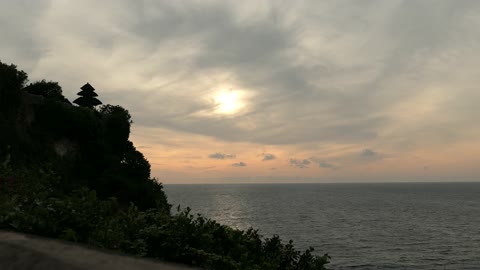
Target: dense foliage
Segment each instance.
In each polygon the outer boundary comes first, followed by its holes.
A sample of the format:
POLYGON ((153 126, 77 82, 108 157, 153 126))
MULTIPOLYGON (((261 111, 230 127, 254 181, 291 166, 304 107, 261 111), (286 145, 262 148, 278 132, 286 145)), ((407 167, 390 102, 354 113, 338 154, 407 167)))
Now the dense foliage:
POLYGON ((23 87, 23 91, 25 91, 31 94, 43 96, 44 98, 48 98, 49 99, 67 103, 71 103, 64 97, 62 93, 62 89, 58 83, 57 82, 41 80, 30 84, 24 88, 23 87))
POLYGON ((105 105, 97 109, 73 106, 63 97, 61 88, 57 83, 42 81, 25 86, 29 79, 23 71, 18 71, 14 65, 0 63, 0 229, 8 229, 88 244, 140 256, 152 257, 212 269, 323 269, 328 262, 329 256, 314 256, 311 249, 302 253, 294 249, 292 242, 282 243, 278 236, 265 239, 252 229, 245 231, 236 230, 200 216, 191 214, 188 208, 172 214, 161 184, 150 177, 150 164, 129 140, 131 117, 127 110, 119 106, 105 105))
POLYGON ((128 111, 120 106, 105 105, 96 110, 71 105, 63 95, 61 87, 56 82, 38 81, 25 86, 29 77, 22 71, 18 71, 14 65, 6 65, 0 62, 0 101, 2 105, 0 113, 0 125, 2 129, 0 137, 0 160, 5 159, 5 153, 9 154, 13 168, 24 165, 42 167, 47 165, 63 179, 58 188, 65 192, 84 187, 95 190, 100 198, 116 197, 121 204, 126 205, 132 202, 142 210, 158 207, 168 211, 169 207, 161 185, 150 177, 150 164, 129 140, 131 117, 128 111))

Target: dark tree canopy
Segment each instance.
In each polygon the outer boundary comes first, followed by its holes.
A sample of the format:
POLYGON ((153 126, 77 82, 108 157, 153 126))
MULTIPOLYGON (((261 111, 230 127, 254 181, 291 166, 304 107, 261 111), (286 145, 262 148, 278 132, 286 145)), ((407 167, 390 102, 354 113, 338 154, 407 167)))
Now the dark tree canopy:
POLYGON ((30 84, 23 89, 25 91, 31 94, 38 95, 40 95, 48 99, 59 101, 67 103, 71 103, 63 96, 62 92, 63 92, 61 87, 57 82, 42 80, 30 84))
POLYGON ((88 83, 85 84, 85 85, 81 87, 82 92, 81 90, 77 95, 81 96, 72 102, 79 105, 79 106, 91 108, 102 104, 102 102, 96 98, 94 97, 99 96, 95 93, 95 89, 88 83))
POLYGON ((81 88, 80 97, 74 102, 81 106, 72 106, 64 97, 60 85, 55 82, 43 80, 26 85, 28 76, 14 65, 0 63, 0 166, 7 156, 12 165, 19 167, 23 164, 42 167, 49 165, 63 180, 58 187, 62 194, 83 186, 95 190, 101 198, 116 197, 121 204, 134 203, 142 209, 160 206, 164 209, 169 210, 161 185, 150 177, 150 165, 145 157, 134 146, 129 140, 130 128, 132 121, 129 111, 118 105, 104 105, 96 110, 90 110, 93 106, 101 104, 93 87, 87 83, 81 88), (32 102, 31 95, 43 96, 41 103, 32 102))
POLYGON ((132 122, 131 117, 128 111, 122 107, 117 105, 103 105, 98 109, 98 113, 99 113, 104 125, 105 129, 105 136, 112 148, 112 152, 114 152, 120 156, 125 151, 127 147, 126 143, 128 140, 130 132, 130 126, 132 122))
POLYGON ((25 85, 28 81, 28 76, 25 72, 21 70, 17 70, 16 66, 12 64, 8 65, 0 61, 0 114, 12 114, 18 107, 19 101, 20 103, 21 90, 25 85))
POLYGON ((1 78, 0 83, 0 93, 7 91, 17 91, 23 88, 28 81, 28 76, 23 70, 18 70, 16 65, 12 64, 8 65, 0 61, 0 74, 1 78))

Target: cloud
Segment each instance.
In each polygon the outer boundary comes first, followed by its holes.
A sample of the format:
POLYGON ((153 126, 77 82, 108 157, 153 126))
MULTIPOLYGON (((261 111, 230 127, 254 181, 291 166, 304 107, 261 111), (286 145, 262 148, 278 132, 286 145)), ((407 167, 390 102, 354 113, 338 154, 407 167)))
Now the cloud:
POLYGON ((314 163, 318 164, 319 168, 329 169, 333 169, 335 170, 339 168, 337 165, 331 163, 321 159, 314 157, 310 157, 309 160, 314 163))
POLYGON ((365 149, 360 152, 360 158, 363 160, 367 161, 371 161, 383 159, 386 157, 383 153, 380 153, 371 149, 365 149))
POLYGON ((239 162, 237 163, 233 163, 232 166, 235 167, 246 167, 247 165, 247 164, 243 162, 239 162))
POLYGON ((276 159, 276 156, 273 154, 268 153, 264 153, 262 154, 263 158, 262 161, 268 161, 276 159))
POLYGON ((295 159, 290 159, 289 161, 290 165, 296 168, 302 168, 300 169, 308 168, 311 163, 312 162, 306 159, 301 160, 295 159))
POLYGON ((208 157, 212 159, 218 159, 222 160, 227 159, 232 159, 236 158, 236 155, 234 154, 226 154, 220 153, 216 152, 218 153, 210 154, 208 157))
POLYGON ((41 19, 45 12, 47 12, 50 4, 48 1, 39 1, 31 2, 27 0, 18 0, 20 1, 4 2, 0 2, 0 32, 2 32, 2 39, 8 40, 9 46, 0 45, 0 54, 2 57, 2 61, 7 63, 12 62, 17 65, 21 69, 27 67, 36 65, 38 61, 44 57, 47 52, 47 48, 36 31, 36 25, 41 19), (15 56, 15 58, 5 57, 9 55, 15 56), (21 56, 16 53, 21 50, 21 56), (25 17, 20 20, 17 16, 25 17))
POLYGON ((333 164, 323 161, 319 162, 318 164, 320 168, 335 169, 337 168, 337 166, 333 164))
POLYGON ((360 155, 363 157, 369 158, 378 156, 378 153, 370 149, 366 149, 362 150, 362 151, 360 155))
POLYGON ((1 55, 12 55, 7 61, 25 64, 23 68, 35 76, 52 75, 49 79, 60 80, 66 95, 72 98, 86 77, 99 83, 99 93, 105 102, 124 104, 131 111, 137 125, 162 128, 207 136, 226 141, 242 141, 278 145, 318 142, 362 143, 368 140, 378 139, 383 130, 390 128, 410 134, 407 139, 413 141, 431 136, 444 140, 463 133, 452 135, 439 119, 437 111, 443 108, 458 108, 449 113, 449 124, 470 127, 475 123, 476 107, 471 96, 479 97, 478 90, 461 86, 475 85, 477 56, 472 49, 479 45, 475 37, 480 26, 480 21, 476 19, 480 5, 478 1, 445 1, 432 6, 428 2, 350 1, 346 4, 312 1, 302 3, 267 1, 259 7, 256 2, 195 1, 187 4, 176 1, 126 1, 98 3, 94 1, 69 2, 55 1, 35 1, 36 8, 25 9, 26 1, 0 2, 1 28, 11 42, 0 44, 1 55), (437 84, 444 88, 442 95, 448 95, 448 86, 463 92, 447 102, 453 106, 435 106, 412 126, 412 121, 398 125, 396 121, 399 116, 390 110, 402 105, 418 103, 418 97, 437 84), (243 90, 249 93, 244 110, 233 116, 201 116, 199 112, 213 110, 215 90, 226 87, 243 90), (71 21, 71 17, 78 14, 89 14, 90 21, 71 21), (459 62, 468 64, 461 71, 448 68, 459 62), (451 76, 442 76, 447 70, 451 76))
POLYGON ((215 166, 185 166, 186 169, 202 170, 210 170, 216 168, 215 166))
MULTIPOLYGON (((199 136, 223 145, 251 145, 251 154, 266 145, 278 153, 301 153, 305 157, 318 154, 311 148, 334 145, 351 149, 356 152, 333 153, 323 162, 309 160, 313 165, 327 168, 331 165, 367 162, 385 157, 382 153, 367 148, 361 153, 356 149, 365 145, 385 147, 390 153, 405 156, 417 151, 430 154, 444 148, 455 148, 456 144, 474 142, 480 132, 478 123, 480 92, 478 71, 480 40, 480 1, 473 0, 451 1, 387 1, 381 0, 359 1, 261 1, 199 1, 104 1, 19 0, 0 2, 0 32, 5 42, 0 42, 0 53, 3 62, 14 63, 29 74, 32 81, 43 78, 60 82, 68 99, 75 98, 78 88, 88 80, 93 83, 103 103, 120 104, 129 110, 133 118, 132 134, 140 130, 161 129, 184 137, 173 136, 167 140, 180 149, 187 150, 188 136, 199 136), (227 89, 242 92, 241 111, 228 115, 203 113, 215 111, 218 92, 227 89), (334 158, 344 155, 345 161, 334 158), (71 20, 78 17, 89 20, 71 20)), ((207 157, 211 149, 236 149, 200 145, 201 155, 207 157)), ((235 155, 216 153, 208 156, 213 159, 232 159, 235 155)), ((143 138, 147 141, 160 141, 158 134, 152 132, 143 138)), ((290 162, 292 167, 309 167, 301 160, 290 162)), ((164 145, 147 143, 161 152, 164 145)), ((263 161, 273 160, 263 155, 263 161)))

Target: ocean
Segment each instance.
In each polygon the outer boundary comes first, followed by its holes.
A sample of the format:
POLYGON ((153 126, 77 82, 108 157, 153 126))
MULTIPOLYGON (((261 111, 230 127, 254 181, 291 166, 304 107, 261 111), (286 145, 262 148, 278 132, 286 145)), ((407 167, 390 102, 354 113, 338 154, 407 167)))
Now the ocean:
POLYGON ((315 248, 315 252, 320 255, 327 253, 333 258, 328 269, 403 269, 430 269, 441 270, 480 269, 480 183, 373 183, 371 184, 251 184, 165 185, 165 190, 173 208, 191 206, 193 213, 200 213, 221 223, 243 230, 253 227, 258 229, 261 234, 267 237, 277 234, 285 241, 292 239, 298 249, 303 250, 311 246, 315 248))

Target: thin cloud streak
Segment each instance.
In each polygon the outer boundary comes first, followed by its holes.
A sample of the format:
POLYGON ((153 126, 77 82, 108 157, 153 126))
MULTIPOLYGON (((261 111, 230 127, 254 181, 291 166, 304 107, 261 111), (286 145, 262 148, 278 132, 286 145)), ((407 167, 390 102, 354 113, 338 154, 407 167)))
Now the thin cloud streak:
POLYGON ((222 160, 227 159, 232 159, 236 158, 236 155, 234 154, 226 154, 220 153, 216 152, 218 153, 210 154, 208 157, 212 159, 218 159, 222 160))
POLYGON ((246 167, 247 165, 247 164, 243 162, 239 162, 237 163, 233 163, 232 166, 235 167, 246 167))

